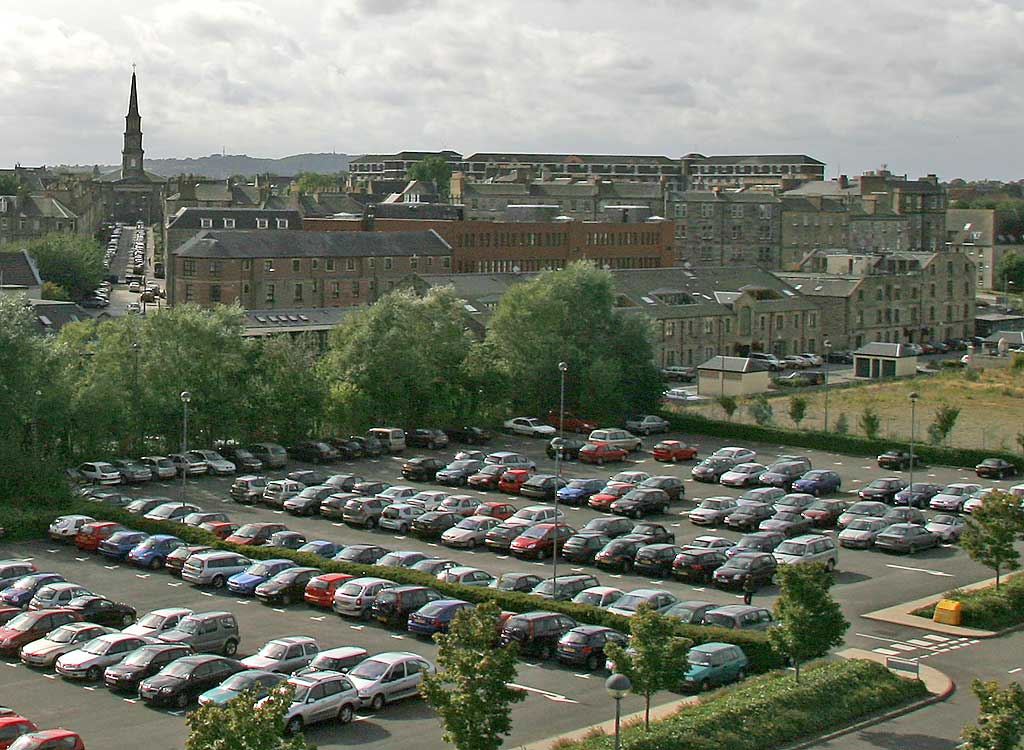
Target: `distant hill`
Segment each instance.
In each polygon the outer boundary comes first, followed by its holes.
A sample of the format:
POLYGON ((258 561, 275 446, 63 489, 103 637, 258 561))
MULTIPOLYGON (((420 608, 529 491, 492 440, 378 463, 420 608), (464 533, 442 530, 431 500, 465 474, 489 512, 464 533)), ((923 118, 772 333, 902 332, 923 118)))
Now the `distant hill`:
MULTIPOLYGON (((182 174, 189 174, 216 179, 225 179, 234 175, 250 176, 265 173, 283 176, 291 176, 303 172, 336 173, 348 170, 351 155, 340 153, 304 153, 276 159, 253 157, 245 155, 229 155, 213 154, 205 157, 191 158, 145 159, 145 167, 147 171, 163 176, 172 177, 182 174)), ((74 165, 71 170, 91 170, 92 166, 74 165)), ((99 166, 103 172, 117 169, 115 165, 99 166)))

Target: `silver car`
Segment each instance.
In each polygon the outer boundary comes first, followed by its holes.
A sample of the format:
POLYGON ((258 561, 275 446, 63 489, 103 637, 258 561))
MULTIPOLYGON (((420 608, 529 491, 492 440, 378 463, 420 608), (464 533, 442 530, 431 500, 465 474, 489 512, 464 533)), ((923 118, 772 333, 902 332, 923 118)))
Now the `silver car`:
POLYGON ((39 668, 50 667, 62 655, 78 649, 84 644, 100 636, 114 632, 111 628, 104 627, 86 622, 72 622, 61 626, 52 631, 43 638, 24 645, 20 652, 20 660, 27 666, 39 668))
POLYGON ((224 476, 233 474, 237 471, 235 464, 229 461, 215 451, 209 450, 191 450, 188 455, 190 458, 197 457, 206 463, 208 474, 224 476))
POLYGON ((385 579, 374 577, 360 577, 348 581, 334 593, 333 610, 339 614, 352 617, 368 617, 372 605, 378 593, 387 588, 391 588, 397 585, 393 582, 385 579))
POLYGON ((304 726, 331 720, 335 720, 343 724, 351 722, 360 704, 359 695, 351 680, 345 675, 331 671, 324 671, 289 677, 288 682, 294 689, 292 701, 284 715, 285 732, 292 735, 301 731, 304 726))
POLYGON ((319 653, 319 647, 315 639, 305 636, 288 636, 268 641, 257 653, 240 661, 248 669, 253 669, 285 673, 291 673, 307 665, 319 653))
POLYGON ((193 614, 193 610, 181 607, 156 609, 144 615, 134 624, 120 631, 126 634, 147 637, 156 637, 164 632, 174 629, 183 618, 193 614))
POLYGON ((201 508, 193 504, 174 501, 161 504, 143 516, 146 520, 163 521, 183 521, 184 518, 191 513, 200 512, 201 508))
POLYGON ((625 594, 607 608, 610 613, 621 615, 629 617, 635 615, 640 605, 646 604, 656 611, 662 613, 678 602, 677 598, 668 591, 656 589, 635 589, 625 594))
POLYGON ((56 670, 61 676, 72 679, 81 679, 95 681, 101 678, 106 667, 118 663, 130 652, 153 641, 151 639, 119 633, 111 633, 95 638, 84 645, 59 657, 56 662, 56 670))
POLYGON ((840 546, 855 549, 867 549, 873 546, 877 535, 889 525, 886 521, 878 517, 860 517, 852 519, 843 530, 839 532, 837 538, 840 546))
POLYGON ((435 673, 435 667, 421 656, 408 652, 384 652, 368 658, 349 671, 347 675, 358 692, 361 705, 378 712, 388 703, 408 697, 413 697, 419 694, 419 686, 425 673, 435 673))
POLYGON ((455 526, 444 531, 441 537, 441 543, 450 547, 471 549, 483 543, 487 532, 501 522, 497 518, 486 516, 472 516, 461 521, 455 526))

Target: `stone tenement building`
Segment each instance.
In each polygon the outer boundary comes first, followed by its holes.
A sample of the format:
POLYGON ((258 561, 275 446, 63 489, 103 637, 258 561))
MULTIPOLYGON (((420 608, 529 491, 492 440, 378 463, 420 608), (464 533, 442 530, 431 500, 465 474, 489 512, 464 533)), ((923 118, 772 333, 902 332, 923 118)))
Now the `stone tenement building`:
POLYGON ((781 200, 770 192, 757 190, 732 192, 713 190, 684 192, 673 204, 671 216, 675 221, 675 227, 678 261, 691 267, 737 265, 776 269, 780 267, 779 251, 781 228, 781 200))
POLYGON ((403 278, 418 271, 446 272, 451 268, 452 248, 435 232, 309 232, 270 229, 246 231, 204 230, 171 253, 167 274, 168 304, 192 302, 204 306, 237 303, 246 308, 267 310, 357 306, 371 303, 390 290, 403 278))
POLYGON ((350 190, 366 190, 369 183, 385 180, 391 181, 406 180, 409 168, 429 157, 442 157, 455 172, 461 169, 463 164, 463 156, 457 152, 449 150, 442 151, 403 151, 392 154, 370 154, 361 156, 349 162, 349 170, 350 190))
POLYGON ((234 230, 301 230, 303 226, 302 215, 295 209, 225 208, 190 208, 179 208, 176 213, 168 217, 164 229, 164 243, 165 253, 170 253, 203 230, 212 229, 225 231, 234 230))
POLYGON ((806 155, 732 155, 706 156, 692 152, 680 159, 686 189, 699 190, 754 188, 775 190, 794 188, 804 182, 820 181, 824 179, 825 163, 806 155))
POLYGON ((974 335, 976 274, 974 262, 962 254, 950 251, 861 254, 838 251, 819 251, 808 255, 798 271, 776 274, 800 293, 819 302, 823 315, 822 332, 836 350, 855 349, 871 342, 899 343, 940 341, 974 335))

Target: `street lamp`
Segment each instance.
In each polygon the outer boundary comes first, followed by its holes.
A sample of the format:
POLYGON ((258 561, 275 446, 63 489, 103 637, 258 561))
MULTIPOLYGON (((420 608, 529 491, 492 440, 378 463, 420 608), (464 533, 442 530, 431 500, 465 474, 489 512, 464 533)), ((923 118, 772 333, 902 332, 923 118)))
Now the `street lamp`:
MULTIPOLYGON (((180 399, 183 405, 183 414, 181 452, 183 459, 188 450, 188 426, 189 404, 191 400, 191 394, 188 390, 180 392, 180 399)), ((186 501, 187 481, 187 462, 182 467, 182 478, 181 501, 183 507, 186 501)))
MULTIPOLYGON (((553 501, 555 513, 554 523, 555 523, 552 555, 553 585, 557 585, 557 563, 559 551, 559 542, 562 531, 558 518, 558 488, 556 488, 553 501)), ((565 376, 569 365, 564 361, 559 361, 558 366, 560 378, 559 437, 564 441, 564 416, 565 386, 565 376)), ((562 474, 562 453, 564 446, 564 442, 556 452, 556 472, 559 479, 562 474)))
POLYGON ((914 458, 916 419, 916 405, 919 395, 915 390, 907 394, 911 404, 911 427, 910 450, 909 484, 913 486, 915 456, 914 458))
POLYGON ((614 673, 605 681, 605 688, 608 693, 615 701, 615 714, 614 729, 615 735, 614 750, 621 750, 620 723, 620 707, 621 701, 631 690, 632 684, 629 678, 625 675, 618 673, 614 673))
POLYGON ((829 418, 829 392, 828 367, 830 360, 830 356, 832 345, 830 341, 827 339, 823 342, 826 354, 823 367, 824 383, 824 432, 828 433, 829 418))

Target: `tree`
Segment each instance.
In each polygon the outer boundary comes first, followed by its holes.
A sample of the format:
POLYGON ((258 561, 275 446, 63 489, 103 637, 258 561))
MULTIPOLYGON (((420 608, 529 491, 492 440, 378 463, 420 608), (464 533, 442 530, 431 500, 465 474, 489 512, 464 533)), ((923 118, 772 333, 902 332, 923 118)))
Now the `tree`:
POLYGON ((93 239, 77 235, 61 233, 52 233, 28 244, 26 248, 36 263, 42 280, 60 286, 74 299, 82 299, 96 289, 107 273, 103 265, 104 255, 100 244, 93 239))
POLYGON ((678 689, 682 684, 689 667, 687 655, 692 642, 675 634, 674 621, 642 604, 630 622, 631 633, 628 650, 610 641, 606 648, 606 653, 615 666, 615 671, 628 676, 635 692, 645 698, 645 729, 649 729, 651 696, 662 690, 678 689))
POLYGON ((1000 289, 1005 289, 1009 286, 1008 282, 1012 282, 1017 292, 1024 291, 1024 258, 1024 254, 1019 254, 1015 252, 1010 252, 1003 255, 997 263, 994 284, 1000 289))
POLYGON ((246 412, 250 420, 244 431, 249 436, 291 444, 318 432, 318 420, 322 416, 326 399, 326 389, 318 368, 319 351, 314 341, 307 337, 271 336, 257 342, 247 354, 248 361, 249 384, 246 390, 248 400, 246 412))
POLYGON ((845 412, 842 412, 836 421, 834 431, 838 434, 844 435, 848 433, 849 429, 849 424, 847 416, 845 412))
POLYGON ((717 404, 721 407, 727 418, 730 422, 738 406, 737 400, 734 396, 726 395, 719 395, 715 400, 717 404))
POLYGON ((407 177, 411 180, 420 180, 434 183, 441 199, 447 199, 449 195, 452 170, 448 163, 443 157, 434 155, 426 157, 412 165, 407 171, 407 177))
POLYGON ((868 438, 873 440, 877 438, 880 430, 881 422, 879 416, 872 406, 866 406, 859 419, 861 429, 868 438))
POLYGON ((795 396, 790 399, 788 413, 790 418, 799 429, 800 422, 806 417, 808 405, 808 401, 806 397, 800 396, 795 396))
POLYGON ((1005 689, 1001 689, 997 682, 974 679, 971 687, 979 701, 979 714, 977 724, 964 727, 961 737, 964 743, 959 746, 965 750, 1017 750, 1024 735, 1024 690, 1020 683, 1012 682, 1005 689))
POLYGON ((293 690, 285 683, 272 691, 254 710, 257 699, 255 689, 245 691, 221 707, 214 704, 200 704, 197 709, 187 714, 186 720, 189 726, 189 733, 186 742, 186 750, 305 750, 309 747, 301 734, 285 738, 284 716, 291 702, 293 690))
POLYGON ((19 178, 14 174, 0 174, 0 195, 7 196, 14 196, 18 194, 22 187, 19 178))
POLYGON ((582 411, 596 419, 619 419, 623 413, 642 413, 655 409, 663 387, 654 364, 653 332, 650 320, 642 315, 615 309, 614 283, 610 274, 588 262, 576 262, 561 270, 542 273, 531 279, 515 284, 503 294, 491 320, 485 340, 478 348, 487 355, 470 358, 479 369, 472 376, 486 385, 490 401, 514 413, 542 413, 558 404, 560 389, 559 362, 566 361, 565 393, 567 410, 582 411))
POLYGON ((64 288, 50 281, 43 282, 41 290, 41 298, 45 300, 70 301, 70 297, 64 288))
POLYGON ((959 416, 960 410, 961 409, 944 404, 939 407, 936 413, 933 422, 928 428, 928 433, 930 441, 936 445, 940 445, 946 440, 959 416))
POLYGON ((758 425, 764 426, 772 423, 774 416, 773 408, 766 396, 762 393, 757 395, 752 403, 748 408, 749 413, 758 425))
POLYGON ((511 705, 525 699, 525 692, 509 687, 517 674, 517 652, 513 644, 495 648, 494 640, 500 607, 492 601, 458 611, 447 634, 437 634, 434 639, 438 645, 437 664, 440 670, 437 674, 425 674, 420 687, 420 693, 437 714, 444 729, 443 740, 461 750, 497 750, 511 730, 511 705))
POLYGON ((1014 545, 1016 536, 1024 530, 1024 513, 1021 509, 1019 498, 1005 492, 995 491, 985 496, 984 502, 968 516, 960 542, 971 558, 995 571, 996 589, 1000 584, 1001 570, 1015 570, 1019 568, 1020 556, 1014 545))
POLYGON ((340 192, 342 180, 342 175, 338 174, 328 174, 312 172, 304 172, 299 174, 294 186, 296 191, 300 193, 340 192))
POLYGON ((423 298, 408 290, 395 291, 346 318, 330 335, 329 348, 321 363, 321 373, 328 388, 328 412, 333 423, 361 428, 385 421, 406 425, 425 424, 447 424, 462 414, 469 397, 465 383, 463 365, 471 346, 471 340, 465 328, 463 305, 450 288, 431 289, 423 298))
POLYGON ((799 682, 801 664, 810 659, 824 656, 831 648, 840 644, 849 625, 838 604, 828 591, 835 581, 831 569, 819 563, 799 563, 788 565, 780 565, 776 573, 776 580, 780 590, 774 609, 777 626, 769 631, 769 641, 777 652, 789 658, 795 670, 795 679, 799 682))

